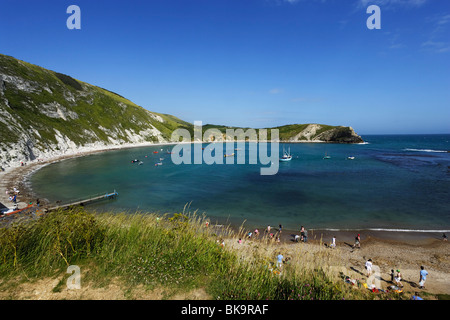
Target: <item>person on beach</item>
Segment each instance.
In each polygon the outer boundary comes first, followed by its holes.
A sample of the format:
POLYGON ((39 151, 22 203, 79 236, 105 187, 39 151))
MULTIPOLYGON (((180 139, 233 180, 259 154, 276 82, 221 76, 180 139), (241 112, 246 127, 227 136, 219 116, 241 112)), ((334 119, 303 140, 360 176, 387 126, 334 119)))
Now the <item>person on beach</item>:
POLYGON ((395 277, 394 278, 395 281, 398 287, 403 287, 402 283, 401 282, 402 278, 402 274, 401 274, 400 270, 397 269, 396 271, 397 273, 395 277))
POLYGON ((395 274, 394 270, 392 268, 391 271, 390 275, 391 279, 390 282, 394 284, 395 274))
POLYGON ((428 273, 425 269, 424 266, 421 266, 420 269, 421 269, 420 273, 419 288, 421 289, 425 289, 424 285, 426 281, 426 276, 427 278, 428 273))
POLYGON ((39 197, 36 201, 37 208, 38 207, 40 206, 40 202, 39 197))
POLYGON ((304 242, 307 242, 307 232, 304 227, 305 226, 301 226, 300 233, 301 238, 300 240, 304 242))
POLYGON ((259 234, 259 230, 257 229, 255 229, 254 234, 256 236, 260 235, 259 234))
POLYGON ((270 234, 271 227, 269 224, 267 227, 267 233, 270 234))
POLYGON ((283 256, 280 251, 277 257, 277 267, 280 268, 282 267, 284 257, 283 256))
POLYGON ((283 232, 282 231, 282 226, 283 225, 279 224, 279 233, 283 232))
POLYGON ((370 259, 368 259, 365 264, 365 268, 367 272, 367 277, 370 277, 372 270, 372 260, 370 259))
POLYGON ((335 248, 336 246, 336 238, 334 235, 332 238, 332 241, 330 245, 331 248, 335 248))
POLYGON ((355 236, 355 245, 354 243, 353 248, 359 248, 360 250, 360 234, 357 234, 356 238, 355 236))
POLYGON ((442 237, 443 239, 443 241, 447 241, 447 237, 445 233, 444 233, 442 237))
POLYGON ((411 300, 422 300, 424 299, 420 297, 418 293, 419 292, 415 292, 415 293, 411 298, 411 300))

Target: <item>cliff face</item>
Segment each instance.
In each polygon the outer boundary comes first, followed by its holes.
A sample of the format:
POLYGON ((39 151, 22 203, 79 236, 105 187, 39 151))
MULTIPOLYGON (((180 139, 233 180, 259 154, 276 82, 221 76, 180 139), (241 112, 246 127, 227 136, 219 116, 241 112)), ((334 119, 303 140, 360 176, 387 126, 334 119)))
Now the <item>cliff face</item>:
POLYGON ((6 167, 38 158, 72 153, 84 149, 93 149, 148 142, 167 142, 173 130, 180 127, 190 128, 191 125, 172 116, 151 112, 112 92, 74 79, 69 76, 54 72, 4 55, 0 55, 0 167, 6 167))
MULTIPOLYGON (((49 70, 0 54, 0 169, 41 158, 45 158, 83 151, 144 143, 169 142, 173 131, 178 128, 183 128, 193 133, 193 125, 170 115, 151 112, 117 94, 75 79, 69 76, 49 70)), ((337 127, 314 124, 279 126, 280 141, 301 142, 323 142, 358 143, 364 141, 349 127, 337 127)), ((230 127, 209 125, 223 131, 230 127)), ((204 137, 206 142, 209 137, 204 137)))
POLYGON ((316 124, 309 124, 302 130, 297 133, 293 136, 289 138, 285 138, 285 141, 292 142, 309 142, 350 143, 360 143, 364 142, 362 138, 358 135, 357 135, 352 127, 348 127, 340 126, 334 127, 316 124))

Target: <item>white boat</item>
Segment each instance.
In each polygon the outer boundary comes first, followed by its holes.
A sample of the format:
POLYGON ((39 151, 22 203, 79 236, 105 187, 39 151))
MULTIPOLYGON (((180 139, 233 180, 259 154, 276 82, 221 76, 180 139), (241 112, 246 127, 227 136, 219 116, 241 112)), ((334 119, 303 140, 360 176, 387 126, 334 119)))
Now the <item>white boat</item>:
POLYGON ((290 153, 290 148, 289 148, 287 153, 284 149, 283 147, 283 154, 281 158, 278 160, 283 161, 291 161, 292 159, 292 155, 290 153))
POLYGON ((235 155, 236 154, 233 153, 229 154, 225 154, 224 157, 231 157, 235 155))
POLYGON ((354 156, 350 156, 346 159, 352 160, 356 158, 354 156))

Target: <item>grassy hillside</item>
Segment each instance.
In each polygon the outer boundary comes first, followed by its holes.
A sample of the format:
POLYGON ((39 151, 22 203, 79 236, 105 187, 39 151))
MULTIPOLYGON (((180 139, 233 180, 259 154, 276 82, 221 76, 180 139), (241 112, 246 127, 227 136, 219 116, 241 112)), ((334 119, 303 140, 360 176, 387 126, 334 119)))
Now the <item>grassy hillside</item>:
POLYGON ((44 278, 57 278, 61 281, 52 289, 56 292, 65 289, 67 278, 66 270, 69 265, 78 265, 82 271, 82 285, 105 286, 114 281, 122 284, 124 291, 132 292, 134 288, 140 287, 150 291, 162 287, 169 294, 199 289, 205 291, 210 299, 231 300, 281 300, 294 299, 298 300, 371 299, 375 297, 353 289, 342 281, 333 280, 323 267, 330 263, 330 251, 322 250, 309 259, 306 255, 294 263, 286 263, 281 270, 274 266, 276 245, 267 244, 264 239, 258 241, 252 250, 237 251, 229 248, 230 241, 225 247, 219 246, 218 239, 228 239, 234 243, 231 230, 222 230, 220 235, 216 234, 217 230, 206 226, 205 221, 194 214, 181 213, 170 216, 159 216, 151 214, 109 214, 95 215, 80 209, 48 213, 39 219, 0 229, 0 259, 1 291, 14 292, 14 287, 20 283, 38 281, 44 278))
MULTIPOLYGON (((131 142, 124 129, 138 133, 148 129, 151 125, 160 131, 163 138, 168 140, 172 131, 177 128, 182 127, 190 128, 190 124, 175 117, 163 114, 152 113, 117 94, 102 88, 90 85, 66 75, 48 70, 4 55, 0 55, 0 76, 3 75, 2 90, 0 96, 0 110, 11 115, 13 119, 8 123, 1 124, 1 132, 0 143, 14 143, 18 142, 22 132, 32 132, 32 138, 44 148, 47 142, 57 143, 55 136, 55 129, 78 145, 100 141, 108 143, 108 137, 115 133, 114 137, 125 142, 131 142), (58 116, 57 111, 56 105, 65 116, 58 116), (164 121, 157 121, 155 115, 164 121)), ((156 135, 145 137, 149 141, 157 141, 156 135)))

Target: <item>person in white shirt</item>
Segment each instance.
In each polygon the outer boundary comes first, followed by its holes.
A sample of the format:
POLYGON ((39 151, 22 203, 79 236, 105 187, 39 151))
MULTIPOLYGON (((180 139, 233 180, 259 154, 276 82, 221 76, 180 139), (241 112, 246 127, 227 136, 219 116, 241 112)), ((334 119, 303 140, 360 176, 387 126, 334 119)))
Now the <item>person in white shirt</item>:
POLYGON ((331 248, 335 248, 336 246, 336 240, 335 236, 333 236, 332 241, 332 243, 330 245, 331 248))
POLYGON ((367 276, 370 277, 372 269, 372 260, 370 259, 368 259, 365 264, 365 267, 367 271, 367 276))

